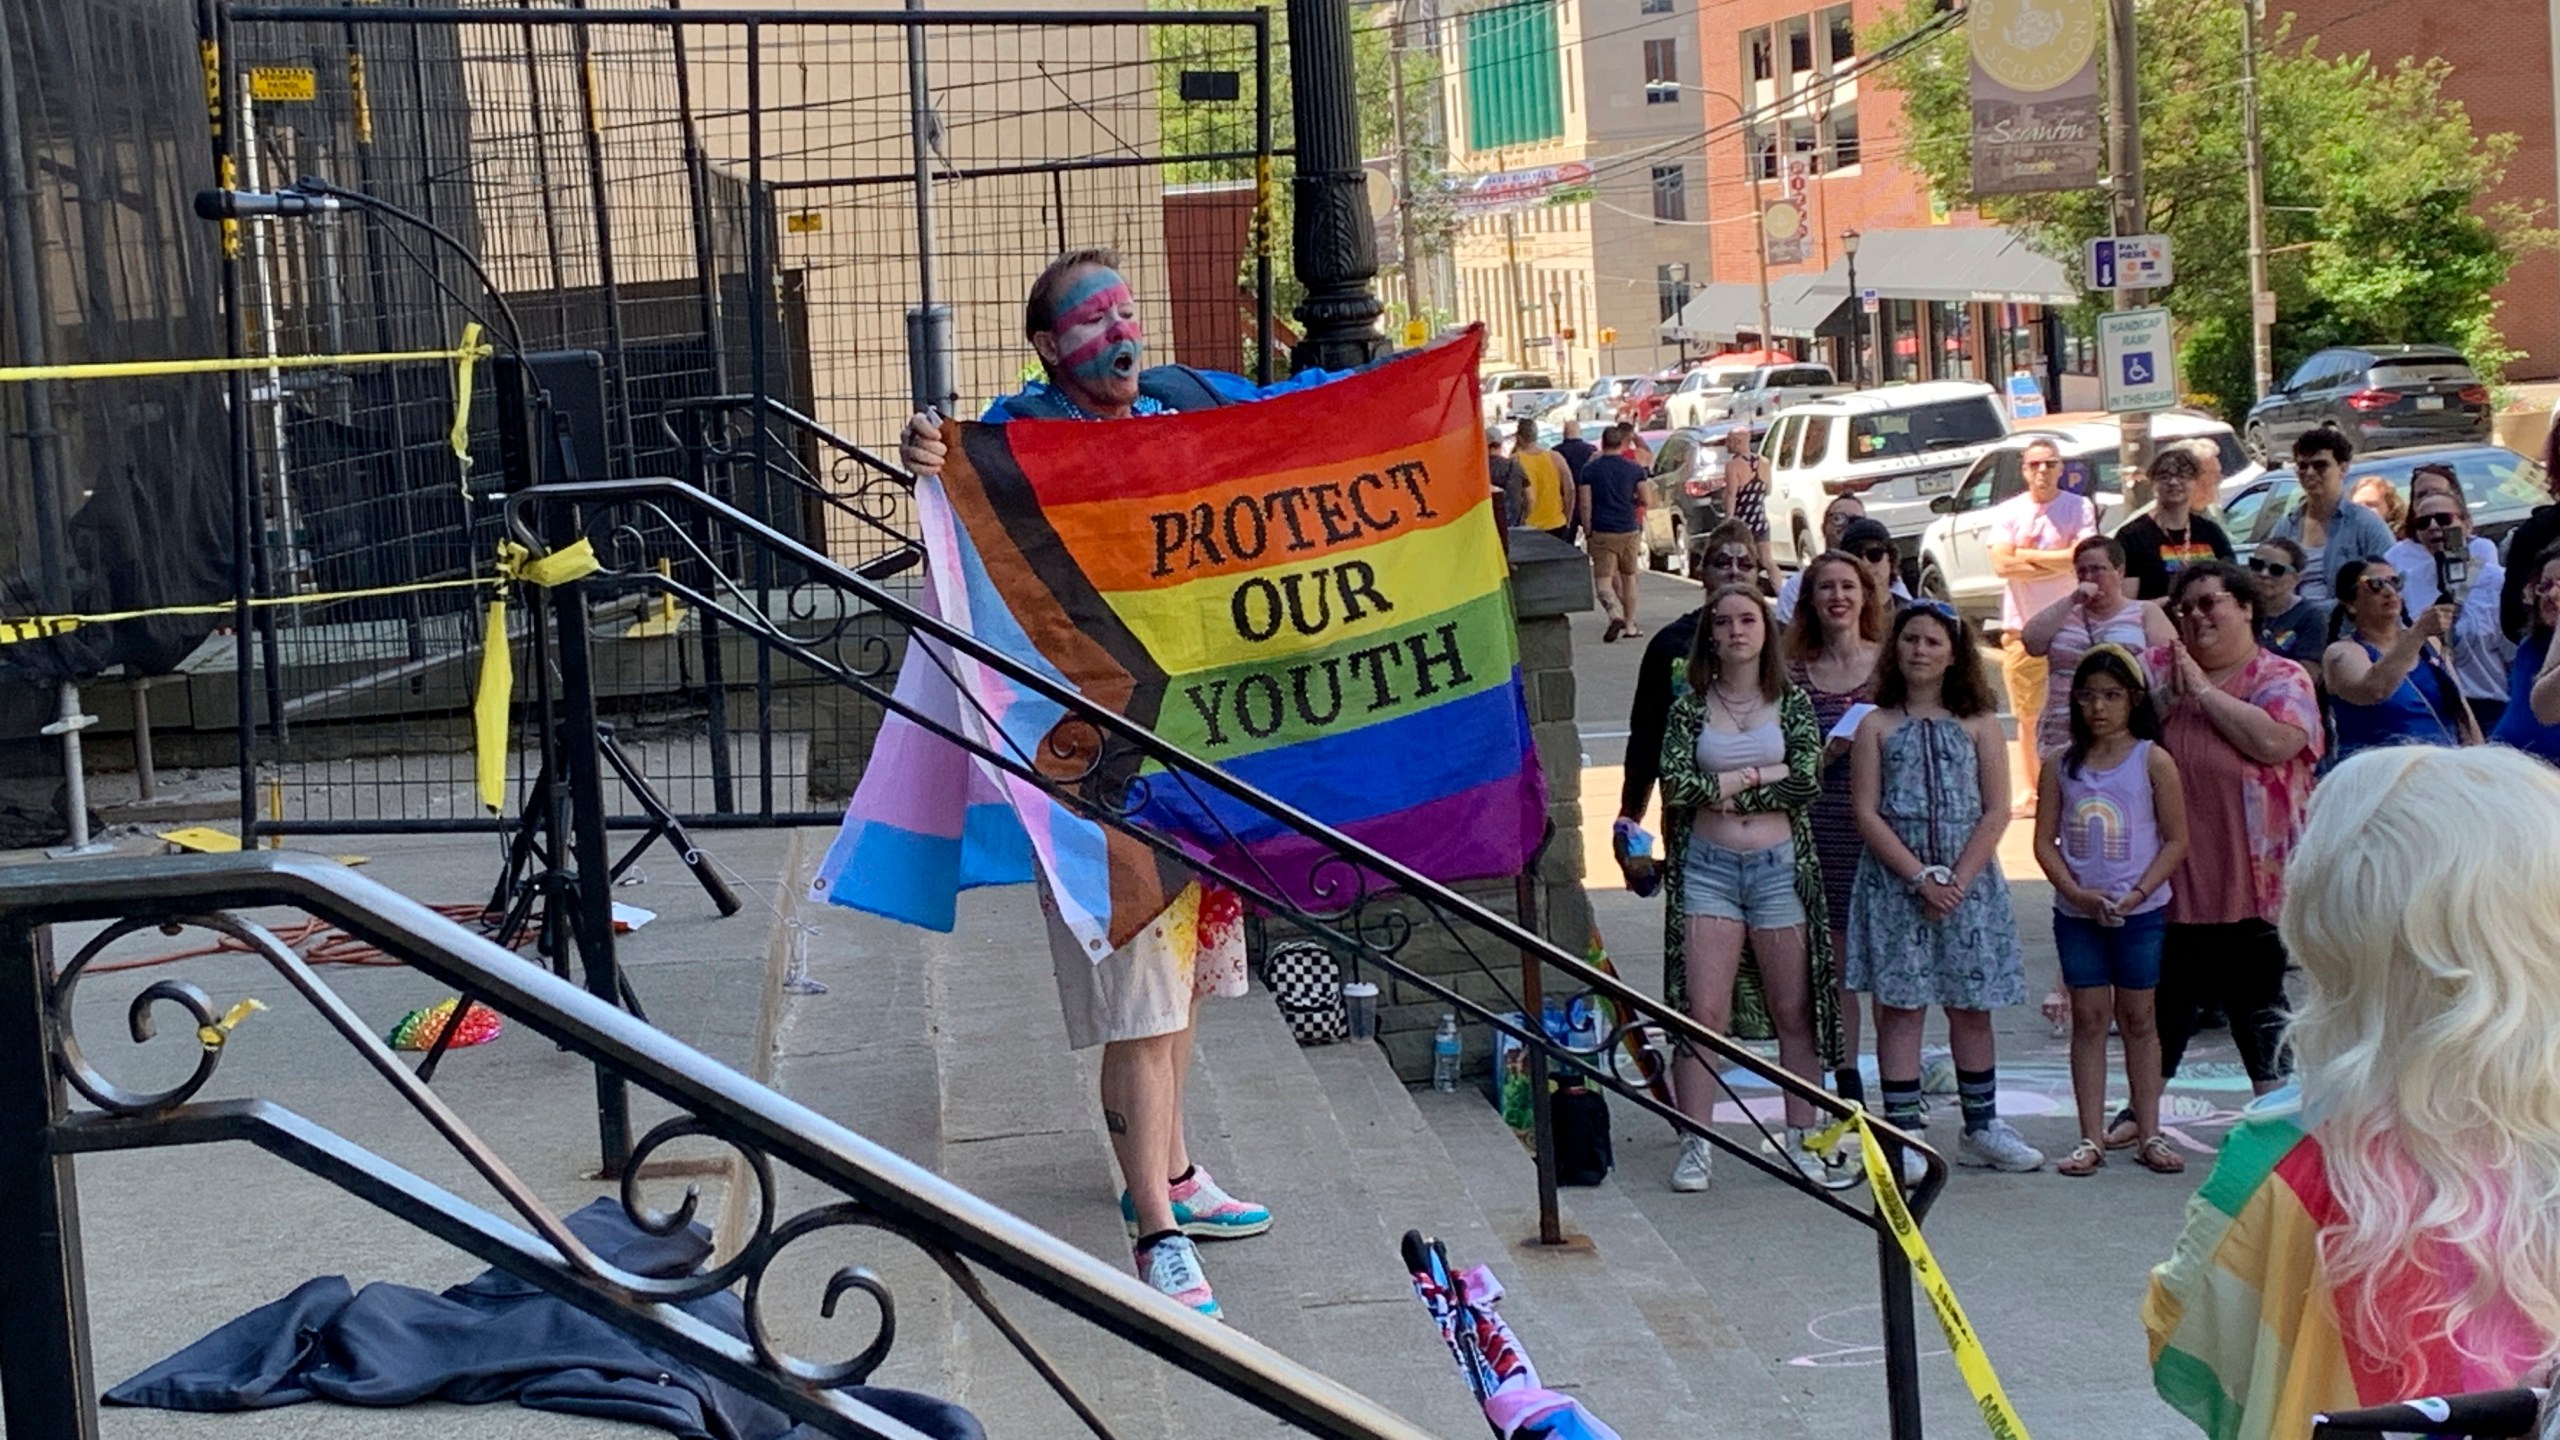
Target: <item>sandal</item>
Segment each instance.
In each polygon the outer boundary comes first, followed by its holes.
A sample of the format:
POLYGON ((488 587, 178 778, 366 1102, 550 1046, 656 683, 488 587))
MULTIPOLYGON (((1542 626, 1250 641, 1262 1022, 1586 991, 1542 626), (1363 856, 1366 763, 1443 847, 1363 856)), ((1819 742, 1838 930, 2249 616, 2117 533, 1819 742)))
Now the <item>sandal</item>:
POLYGON ((2186 1168, 2186 1162, 2162 1135, 2155 1134, 2142 1140, 2135 1152, 2136 1163, 2157 1174, 2182 1174, 2186 1168))
POLYGON ((2083 1137, 2056 1167, 2057 1174, 2073 1177, 2086 1177, 2106 1164, 2105 1151, 2097 1144, 2083 1137))

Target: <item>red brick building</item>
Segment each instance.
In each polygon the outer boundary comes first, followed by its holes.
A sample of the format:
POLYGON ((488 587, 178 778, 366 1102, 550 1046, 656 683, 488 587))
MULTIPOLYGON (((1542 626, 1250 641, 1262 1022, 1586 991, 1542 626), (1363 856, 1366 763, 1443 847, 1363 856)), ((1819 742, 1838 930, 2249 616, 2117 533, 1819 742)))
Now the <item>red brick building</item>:
MULTIPOLYGON (((2296 38, 2315 39, 2321 54, 2369 54, 2385 68, 2405 57, 2443 57, 2452 67, 2446 94, 2464 105, 2478 134, 2513 133, 2519 142, 2500 190, 2490 199, 2542 206, 2546 225, 2560 212, 2560 130, 2555 130, 2560 67, 2555 67, 2555 30, 2560 30, 2560 4, 2550 0, 2474 0, 2459 6, 2375 5, 2369 0, 2310 0, 2290 5, 2296 38)), ((2498 323, 2510 347, 2527 353, 2507 373, 2513 381, 2560 378, 2560 256, 2545 250, 2522 258, 2499 293, 2498 323)))

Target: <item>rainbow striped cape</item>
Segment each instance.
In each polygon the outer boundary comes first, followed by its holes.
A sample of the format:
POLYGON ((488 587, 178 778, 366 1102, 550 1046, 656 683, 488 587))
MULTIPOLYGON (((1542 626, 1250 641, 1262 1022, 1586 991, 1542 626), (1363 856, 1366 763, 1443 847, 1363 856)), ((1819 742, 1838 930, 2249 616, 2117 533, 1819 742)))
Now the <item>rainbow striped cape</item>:
MULTIPOLYGON (((1101 422, 1023 420, 958 426, 945 474, 916 493, 933 609, 985 642, 1243 781, 1440 882, 1517 874, 1532 855, 1546 820, 1543 777, 1530 738, 1503 542, 1496 523, 1477 410, 1478 335, 1475 331, 1341 380, 1219 410, 1101 422)), ((814 886, 826 901, 949 930, 962 888, 1045 878, 1068 927, 1095 957, 1115 949, 1160 913, 1189 880, 1185 865, 893 714, 814 886)), ((937 646, 917 641, 899 674, 898 698, 977 742, 1026 759, 1174 844, 1182 857, 1220 864, 1301 904, 1340 902, 1350 875, 1324 863, 1328 851, 1255 808, 1106 745, 1061 707, 937 646)))
MULTIPOLYGON (((2173 1256, 2154 1270, 2142 1311, 2158 1394, 2215 1440, 2301 1440, 2317 1413, 2522 1384, 2539 1360, 2543 1343, 2530 1324, 2513 1312, 2474 1319, 2460 1348, 2443 1335, 2421 1338, 2415 1355, 2423 1375, 2398 1374, 2342 1336, 2332 1283, 2318 1252, 2319 1234, 2348 1218, 2331 1190, 2326 1154, 2287 1099, 2261 1100, 2231 1132, 2212 1172, 2189 1205, 2186 1225, 2173 1256)), ((2411 1314, 2413 1296, 2385 1313, 2411 1314)))

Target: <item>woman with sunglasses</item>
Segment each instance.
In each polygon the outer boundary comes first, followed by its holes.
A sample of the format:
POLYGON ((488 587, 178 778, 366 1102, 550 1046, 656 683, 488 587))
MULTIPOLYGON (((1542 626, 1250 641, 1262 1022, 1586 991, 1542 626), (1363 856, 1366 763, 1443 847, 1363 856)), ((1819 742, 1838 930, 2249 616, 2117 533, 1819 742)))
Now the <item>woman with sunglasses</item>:
POLYGON ((2413 474, 2409 512, 2400 539, 2383 557, 2403 577, 2405 602, 2412 613, 2422 613, 2446 596, 2442 582, 2450 568, 2460 593, 2451 599, 2457 610, 2452 630, 2443 645, 2459 690, 2484 734, 2496 728, 2507 704, 2508 674, 2516 649, 2502 631, 2498 607, 2506 576, 2494 545, 2472 534, 2467 502, 2448 467, 2428 465, 2413 474))
POLYGON ((2386 560, 2351 561, 2338 574, 2345 591, 2333 623, 2333 640, 2322 660, 2337 739, 2336 760, 2388 744, 2477 744, 2478 735, 2452 684, 2439 642, 2454 621, 2454 608, 2448 604, 2429 606, 2411 622, 2404 607, 2404 579, 2386 560))
POLYGON ((2306 559, 2298 543, 2272 536, 2258 544, 2245 567, 2259 588, 2263 613, 2257 629, 2262 647, 2302 664, 2316 682, 2320 679, 2321 664, 2329 639, 2333 605, 2301 596, 2298 585, 2306 559))
POLYGON ((2495 743, 2511 746, 2560 765, 2560 723, 2547 723, 2538 716, 2530 698, 2537 681, 2550 669, 2555 629, 2560 629, 2560 542, 2553 543, 2533 558, 2525 590, 2533 605, 2531 627, 2518 648, 2510 672, 2509 703, 2488 738, 2495 743))

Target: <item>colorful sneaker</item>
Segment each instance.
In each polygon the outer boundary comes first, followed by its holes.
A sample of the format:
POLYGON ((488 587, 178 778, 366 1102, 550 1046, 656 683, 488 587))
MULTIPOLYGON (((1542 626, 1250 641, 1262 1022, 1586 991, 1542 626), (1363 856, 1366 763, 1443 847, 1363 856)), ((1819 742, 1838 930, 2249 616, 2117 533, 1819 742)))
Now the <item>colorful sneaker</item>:
POLYGON ((1693 1193, 1708 1191, 1712 1182, 1713 1148, 1706 1139, 1696 1136, 1683 1136, 1678 1157, 1670 1177, 1670 1188, 1676 1192, 1693 1193))
POLYGON ((1132 1251, 1139 1276, 1161 1293, 1211 1319, 1224 1318, 1200 1264, 1196 1246, 1188 1237, 1170 1234, 1152 1245, 1132 1251))
MULTIPOLYGON (((1265 1207, 1236 1199, 1222 1190, 1204 1168, 1195 1166, 1190 1180, 1173 1188, 1170 1197, 1175 1226, 1187 1236, 1204 1239, 1231 1239, 1263 1234, 1272 1224, 1271 1214, 1265 1207)), ((1134 1239, 1138 1233, 1138 1222, 1132 1198, 1125 1190, 1119 1198, 1124 1224, 1134 1239)))
POLYGON ((2040 1169, 2046 1161, 2044 1155, 2026 1142, 2007 1121, 1995 1118, 1981 1128, 1965 1131, 1959 1142, 1959 1163, 2011 1173, 2024 1173, 2040 1169))

